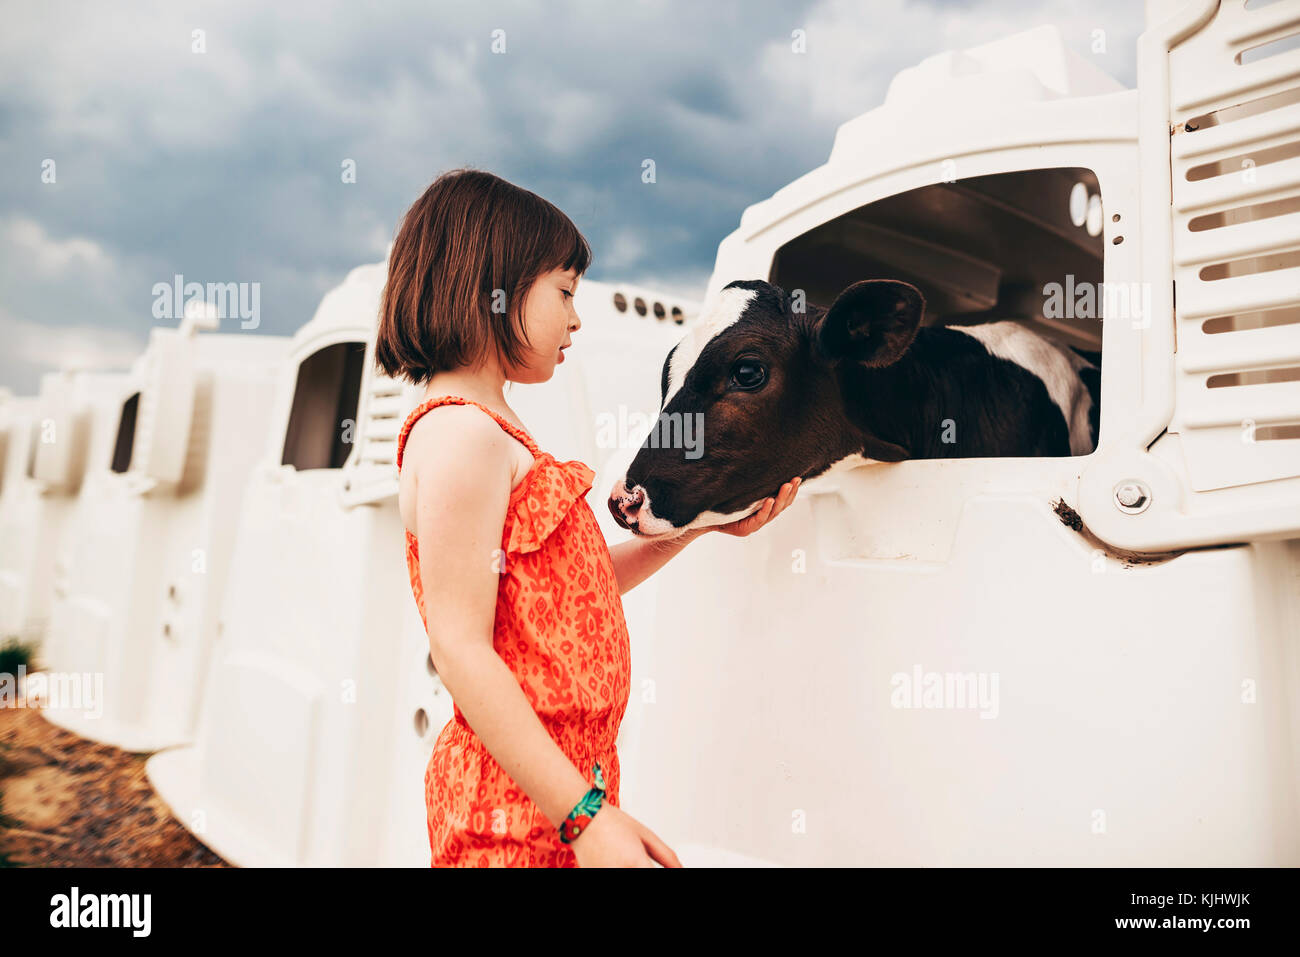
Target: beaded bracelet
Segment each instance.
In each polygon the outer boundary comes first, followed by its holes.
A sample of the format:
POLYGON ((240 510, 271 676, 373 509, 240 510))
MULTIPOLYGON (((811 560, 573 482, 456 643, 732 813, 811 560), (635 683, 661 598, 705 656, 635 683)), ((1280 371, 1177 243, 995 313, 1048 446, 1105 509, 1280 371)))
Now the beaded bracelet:
POLYGON ((605 795, 605 783, 597 761, 593 766, 595 784, 578 802, 570 812, 567 818, 559 827, 560 840, 567 845, 575 840, 589 824, 601 806, 605 795))

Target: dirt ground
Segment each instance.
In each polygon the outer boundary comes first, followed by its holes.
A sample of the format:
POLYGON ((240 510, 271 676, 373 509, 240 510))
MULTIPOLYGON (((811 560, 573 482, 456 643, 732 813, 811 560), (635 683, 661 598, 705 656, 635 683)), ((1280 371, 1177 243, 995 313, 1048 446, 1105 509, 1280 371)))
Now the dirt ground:
POLYGON ((176 821, 161 798, 152 790, 144 771, 148 754, 131 753, 83 739, 46 721, 37 707, 0 707, 0 866, 181 867, 228 867, 227 863, 198 841, 176 821))

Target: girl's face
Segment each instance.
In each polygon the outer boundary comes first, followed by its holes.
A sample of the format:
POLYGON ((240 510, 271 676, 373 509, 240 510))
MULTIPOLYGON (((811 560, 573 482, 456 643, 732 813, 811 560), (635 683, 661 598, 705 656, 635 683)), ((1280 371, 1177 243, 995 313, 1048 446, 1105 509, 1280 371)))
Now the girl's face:
POLYGON ((524 322, 532 347, 526 369, 516 369, 508 377, 513 381, 524 383, 545 382, 551 378, 555 368, 564 358, 561 350, 571 344, 570 331, 579 329, 581 324, 573 305, 579 279, 576 271, 557 268, 538 277, 530 289, 523 306, 524 322))

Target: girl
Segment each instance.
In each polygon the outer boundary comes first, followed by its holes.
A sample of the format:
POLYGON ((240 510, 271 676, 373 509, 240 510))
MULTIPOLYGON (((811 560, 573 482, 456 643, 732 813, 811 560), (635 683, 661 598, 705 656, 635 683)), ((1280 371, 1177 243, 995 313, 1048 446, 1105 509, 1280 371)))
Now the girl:
MULTIPOLYGON (((540 449, 504 399, 504 382, 540 383, 550 379, 580 322, 572 303, 579 278, 589 266, 590 247, 571 221, 548 201, 484 171, 456 170, 439 177, 405 215, 394 240, 381 307, 375 359, 386 374, 427 384, 424 399, 408 417, 398 437, 399 499, 411 586, 428 634, 431 660, 454 700, 454 715, 437 738, 424 778, 432 866, 680 866, 676 856, 653 832, 617 807, 620 772, 615 742, 630 690, 628 637, 619 596, 652 574, 704 530, 691 530, 669 541, 637 539, 609 548, 585 497, 595 473, 581 461, 559 461, 540 449)), ((791 482, 754 514, 715 530, 747 536, 790 505, 797 483, 791 482)))

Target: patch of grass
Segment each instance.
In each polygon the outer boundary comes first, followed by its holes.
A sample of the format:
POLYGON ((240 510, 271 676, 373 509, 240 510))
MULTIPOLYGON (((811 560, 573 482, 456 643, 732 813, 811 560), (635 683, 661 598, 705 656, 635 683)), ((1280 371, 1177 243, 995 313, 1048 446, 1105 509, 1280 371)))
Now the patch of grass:
POLYGON ((17 677, 19 666, 23 666, 30 670, 35 656, 35 649, 31 644, 25 643, 15 637, 9 637, 0 646, 0 674, 9 674, 17 677))

